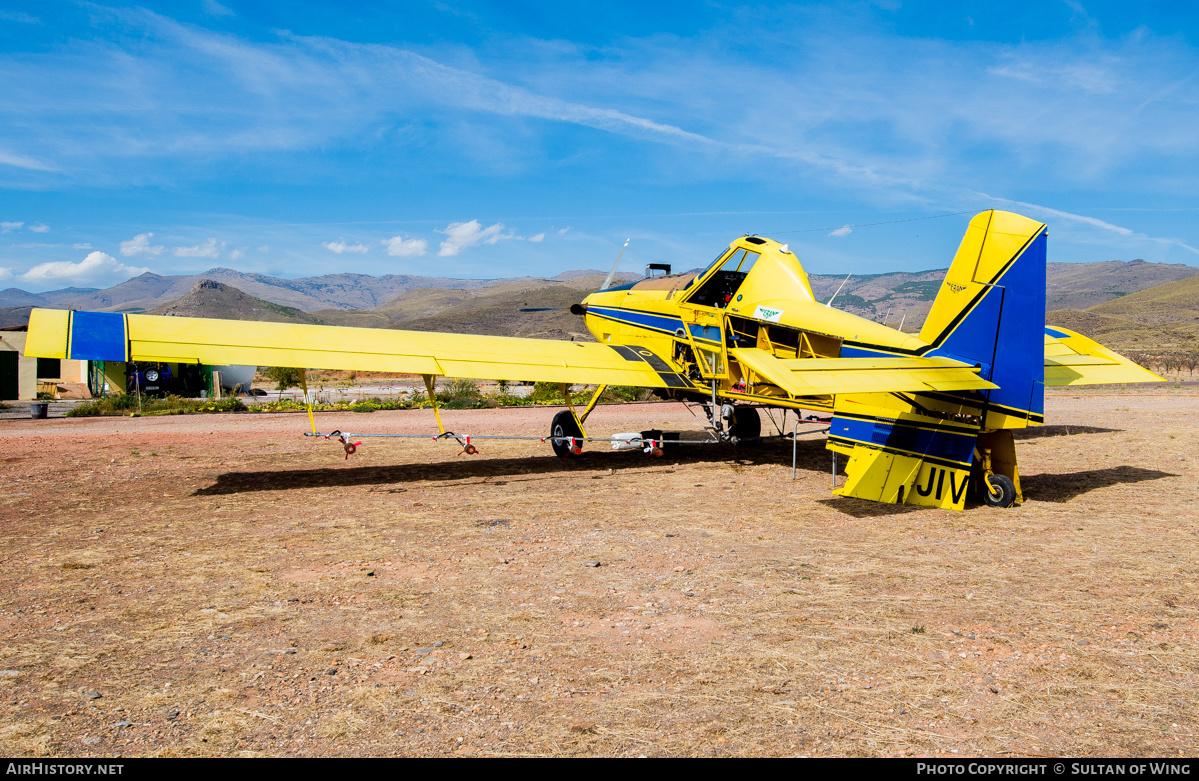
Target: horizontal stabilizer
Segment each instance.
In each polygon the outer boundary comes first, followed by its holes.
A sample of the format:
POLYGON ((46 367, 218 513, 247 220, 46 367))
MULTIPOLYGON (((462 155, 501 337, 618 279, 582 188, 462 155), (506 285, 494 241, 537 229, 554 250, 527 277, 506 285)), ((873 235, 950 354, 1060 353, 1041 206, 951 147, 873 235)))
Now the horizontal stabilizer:
POLYGON ((947 358, 904 357, 900 358, 840 358, 780 359, 765 350, 754 348, 736 348, 729 351, 730 356, 769 382, 796 396, 811 396, 853 392, 907 392, 954 391, 996 388, 994 384, 979 377, 976 368, 947 358))
POLYGON ((1094 341, 1073 331, 1055 326, 1046 326, 1044 339, 1045 359, 1045 385, 1050 386, 1087 385, 1158 382, 1164 380, 1125 357, 1106 348, 1094 341))

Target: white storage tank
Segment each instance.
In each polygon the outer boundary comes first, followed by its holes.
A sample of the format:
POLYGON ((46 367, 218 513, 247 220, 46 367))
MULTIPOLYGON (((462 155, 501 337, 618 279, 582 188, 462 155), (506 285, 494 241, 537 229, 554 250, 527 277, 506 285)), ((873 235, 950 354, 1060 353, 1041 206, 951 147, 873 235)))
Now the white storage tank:
POLYGON ((257 368, 256 366, 233 365, 212 365, 211 370, 220 373, 221 385, 223 389, 233 389, 240 384, 244 390, 248 391, 254 378, 257 368))

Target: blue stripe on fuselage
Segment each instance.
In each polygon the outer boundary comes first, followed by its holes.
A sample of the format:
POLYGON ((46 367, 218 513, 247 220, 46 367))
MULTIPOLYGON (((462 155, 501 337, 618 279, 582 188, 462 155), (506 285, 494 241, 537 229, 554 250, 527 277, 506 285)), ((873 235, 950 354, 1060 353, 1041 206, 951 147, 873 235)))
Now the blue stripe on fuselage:
POLYGON ((976 438, 976 434, 931 430, 913 425, 905 425, 893 421, 835 416, 830 423, 829 436, 859 442, 864 445, 952 462, 967 466, 972 463, 976 438))
POLYGON ((587 313, 615 321, 653 330, 660 331, 674 335, 677 329, 684 327, 682 319, 650 314, 643 312, 618 308, 589 305, 587 309, 587 313))

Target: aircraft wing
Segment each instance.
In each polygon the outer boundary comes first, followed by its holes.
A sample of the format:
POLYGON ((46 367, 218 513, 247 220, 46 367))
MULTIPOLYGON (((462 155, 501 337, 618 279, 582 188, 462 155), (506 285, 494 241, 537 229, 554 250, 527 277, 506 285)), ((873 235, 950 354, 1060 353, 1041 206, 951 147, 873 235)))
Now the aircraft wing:
POLYGON ((503 380, 626 385, 655 388, 690 387, 663 360, 646 348, 566 341, 328 326, 58 310, 35 309, 31 312, 26 349, 27 356, 117 361, 148 361, 271 366, 389 372, 503 380))
POLYGON ((1045 349, 1045 385, 1050 386, 1086 385, 1154 382, 1164 380, 1130 360, 1075 332, 1055 326, 1046 326, 1044 339, 1045 349))
POLYGON ((891 392, 954 391, 994 388, 998 386, 978 376, 978 370, 970 365, 946 358, 904 357, 809 359, 780 359, 768 352, 757 348, 734 348, 728 354, 768 381, 796 396, 811 396, 855 392, 891 392))

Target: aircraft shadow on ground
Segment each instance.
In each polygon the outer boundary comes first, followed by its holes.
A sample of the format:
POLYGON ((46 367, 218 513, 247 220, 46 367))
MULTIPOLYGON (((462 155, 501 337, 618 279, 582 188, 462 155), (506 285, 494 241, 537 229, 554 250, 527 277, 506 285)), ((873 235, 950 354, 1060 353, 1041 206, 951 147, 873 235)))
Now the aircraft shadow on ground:
POLYGON ((895 516, 930 509, 922 506, 886 504, 850 497, 832 496, 824 499, 816 500, 820 504, 858 519, 895 516))
POLYGON ((1061 474, 1045 473, 1021 477, 1022 488, 1027 500, 1032 501, 1064 503, 1092 490, 1120 484, 1130 484, 1170 477, 1176 477, 1180 475, 1162 471, 1125 465, 1100 469, 1061 474))
MULTIPOLYGON (((1171 473, 1129 466, 1121 466, 1063 474, 1041 474, 1021 477, 1022 489, 1028 502, 1039 502, 1064 503, 1092 490, 1118 484, 1128 484, 1179 476, 1171 473)), ((883 504, 847 497, 830 497, 817 502, 856 518, 888 517, 928 509, 920 506, 883 504)), ((969 510, 983 505, 975 501, 968 500, 965 509, 969 510)))
POLYGON ((1085 434, 1118 433, 1124 429, 1105 428, 1101 427, 1055 424, 1056 425, 1033 426, 1026 428, 1013 430, 1013 438, 1018 441, 1022 440, 1037 439, 1061 436, 1071 436, 1085 434))
MULTIPOLYGON (((224 495, 251 492, 336 487, 398 485, 423 482, 445 482, 496 477, 490 484, 555 478, 573 475, 593 475, 610 470, 623 471, 691 464, 791 465, 792 444, 775 440, 751 446, 734 446, 722 444, 683 445, 659 458, 652 458, 638 451, 586 451, 578 459, 561 459, 551 455, 520 458, 487 458, 485 454, 474 457, 465 456, 450 462, 424 463, 361 467, 345 466, 322 468, 222 473, 212 485, 196 490, 194 496, 224 495)), ((831 455, 824 449, 824 438, 807 440, 800 438, 797 449, 797 468, 806 471, 829 471, 831 455)))

